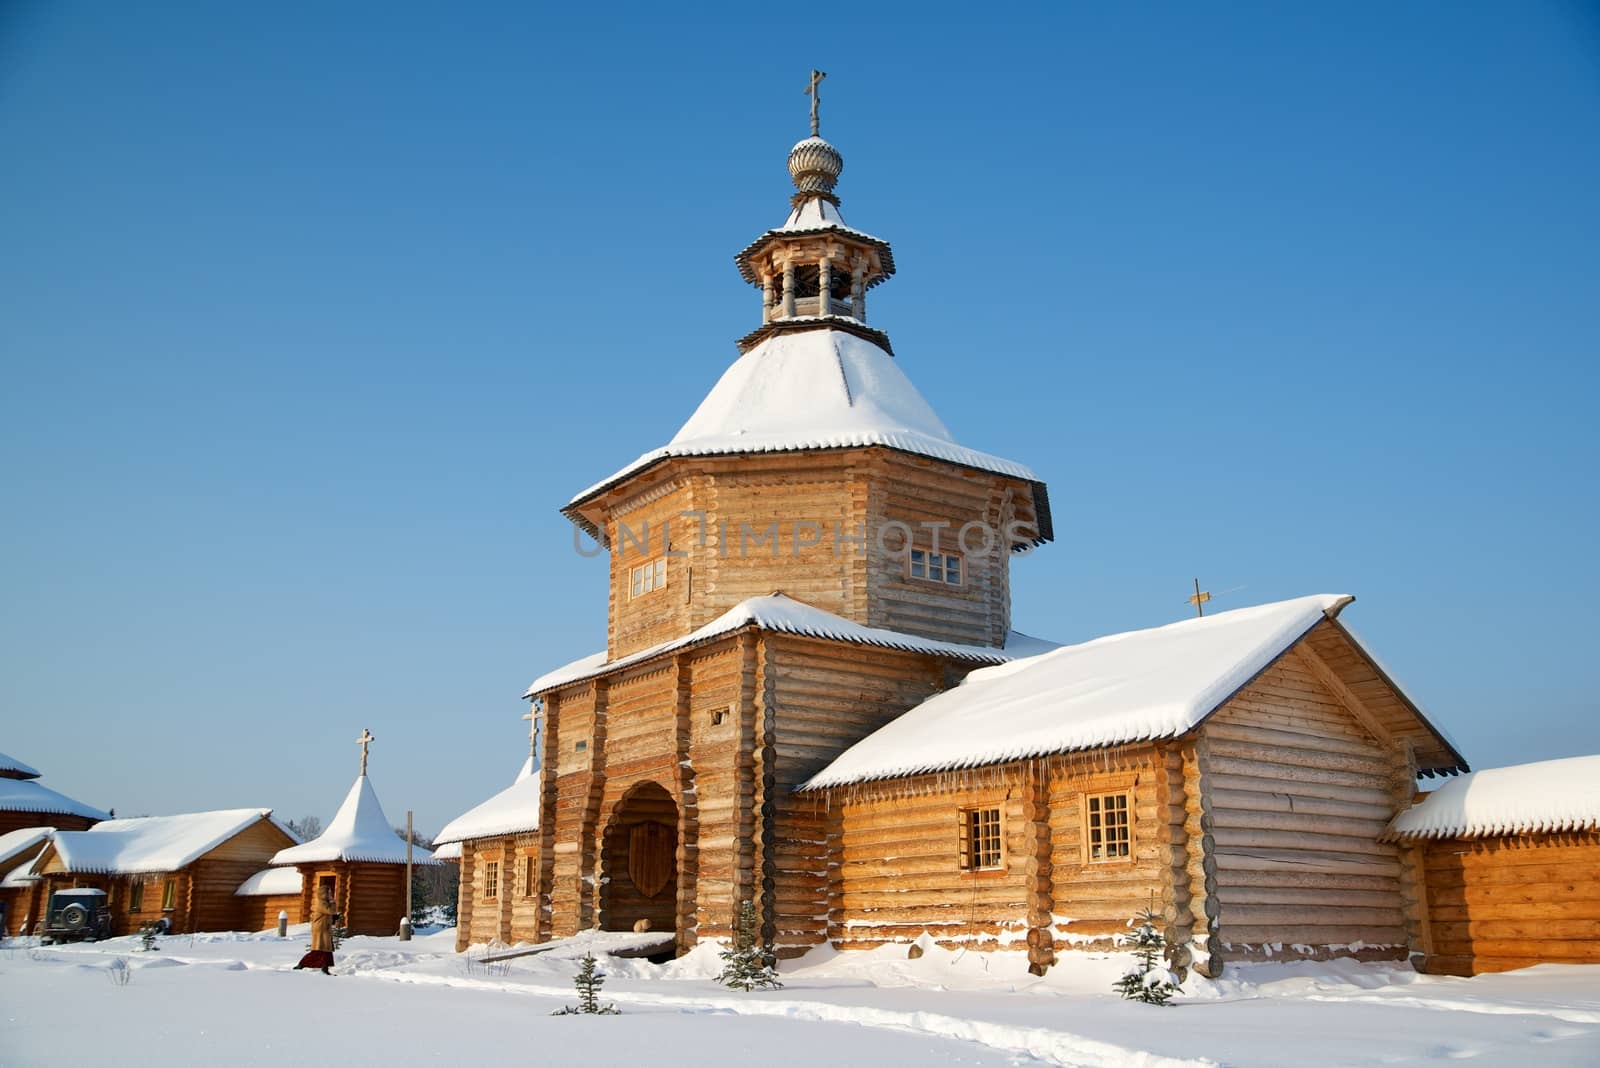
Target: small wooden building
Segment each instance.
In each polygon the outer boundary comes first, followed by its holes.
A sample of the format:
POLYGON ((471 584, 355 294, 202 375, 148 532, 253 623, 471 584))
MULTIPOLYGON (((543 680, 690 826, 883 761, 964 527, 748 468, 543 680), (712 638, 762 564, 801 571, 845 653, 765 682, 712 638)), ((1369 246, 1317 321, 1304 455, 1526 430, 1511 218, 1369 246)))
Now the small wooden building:
POLYGON ((24 934, 31 930, 39 908, 38 877, 31 874, 32 864, 44 847, 54 829, 46 826, 17 829, 0 835, 0 936, 24 934))
POLYGON ((963 684, 927 700, 850 748, 801 788, 823 800, 828 814, 829 939, 848 948, 907 941, 925 931, 950 944, 1026 950, 1036 972, 1052 963, 1061 949, 1110 946, 1132 915, 1153 903, 1178 963, 1214 977, 1225 961, 1340 956, 1405 959, 1420 937, 1414 910, 1419 874, 1403 852, 1381 840, 1389 820, 1411 798, 1415 776, 1464 770, 1460 756, 1336 618, 1350 597, 1328 595, 1296 599, 1107 637, 969 675, 963 684))
POLYGON ((1422 879, 1422 969, 1429 972, 1464 975, 1508 970, 1541 963, 1600 963, 1600 754, 1476 771, 1425 795, 1394 820, 1389 838, 1399 844, 1422 879))
POLYGON ((445 825, 434 841, 436 859, 459 859, 459 892, 457 910, 457 951, 471 944, 498 941, 509 944, 518 940, 519 933, 536 931, 538 915, 538 841, 540 782, 531 756, 523 765, 512 785, 445 825))
MULTIPOLYGON (((311 897, 331 889, 346 932, 353 935, 395 935, 405 912, 407 844, 386 817, 366 772, 366 755, 364 746, 361 771, 325 832, 313 841, 285 848, 269 859, 272 867, 291 866, 299 872, 302 882, 298 912, 291 912, 293 922, 302 922, 311 915, 311 897)), ((430 850, 414 845, 411 860, 416 865, 436 863, 430 850)))
POLYGON ((242 883, 235 892, 237 900, 237 928, 246 931, 262 931, 276 928, 280 912, 286 915, 290 923, 303 923, 303 878, 298 869, 291 867, 265 869, 253 874, 242 883))
POLYGON ((110 817, 107 813, 43 786, 37 781, 42 775, 37 770, 7 754, 0 753, 0 834, 31 827, 48 826, 68 830, 82 830, 110 817))
POLYGON ((59 889, 90 887, 108 891, 116 934, 136 933, 144 922, 166 919, 173 934, 236 929, 239 907, 234 892, 242 880, 282 848, 295 842, 293 834, 273 819, 269 809, 234 809, 167 816, 106 820, 85 831, 55 831, 34 863, 32 873, 41 877, 40 893, 45 897, 59 889))

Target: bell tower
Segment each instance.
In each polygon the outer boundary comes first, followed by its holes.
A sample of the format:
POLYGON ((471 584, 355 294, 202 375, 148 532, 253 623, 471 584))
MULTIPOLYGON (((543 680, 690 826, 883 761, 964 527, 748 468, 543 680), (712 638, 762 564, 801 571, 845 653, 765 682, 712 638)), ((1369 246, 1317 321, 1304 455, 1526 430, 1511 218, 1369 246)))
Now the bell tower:
POLYGON ((745 354, 776 334, 827 328, 855 334, 891 352, 886 333, 867 326, 867 291, 895 273, 892 251, 888 242, 847 226, 840 210, 840 199, 833 191, 845 164, 839 150, 818 135, 817 102, 814 91, 821 73, 813 71, 813 135, 795 144, 788 157, 788 170, 796 190, 790 199, 791 211, 781 227, 767 231, 734 257, 743 279, 761 290, 761 325, 738 341, 740 351, 745 354))

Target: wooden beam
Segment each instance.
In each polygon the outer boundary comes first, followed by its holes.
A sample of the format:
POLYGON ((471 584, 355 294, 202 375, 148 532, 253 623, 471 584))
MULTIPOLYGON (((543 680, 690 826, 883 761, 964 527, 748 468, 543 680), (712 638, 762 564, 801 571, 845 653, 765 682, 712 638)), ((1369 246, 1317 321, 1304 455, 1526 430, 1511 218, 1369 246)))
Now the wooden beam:
POLYGON ((1393 748, 1398 744, 1393 736, 1361 700, 1306 641, 1302 640, 1292 650, 1319 681, 1325 685, 1374 738, 1389 748, 1393 748))

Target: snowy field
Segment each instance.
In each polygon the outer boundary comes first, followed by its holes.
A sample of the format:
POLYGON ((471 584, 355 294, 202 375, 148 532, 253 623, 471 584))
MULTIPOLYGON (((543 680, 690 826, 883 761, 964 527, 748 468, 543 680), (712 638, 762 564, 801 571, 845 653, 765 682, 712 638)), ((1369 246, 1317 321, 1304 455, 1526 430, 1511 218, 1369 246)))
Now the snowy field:
POLYGON ((1367 1065, 1472 1059, 1484 1064, 1600 1065, 1600 967, 1554 966, 1470 979, 1420 976, 1394 965, 1344 963, 1234 966, 1220 984, 1195 979, 1168 1009, 1123 1002, 1108 991, 1126 957, 1069 957, 1043 980, 1028 976, 1020 954, 951 953, 932 946, 915 962, 901 949, 842 954, 824 950, 783 966, 784 990, 740 994, 710 981, 719 964, 709 947, 667 965, 604 958, 604 999, 623 1011, 616 1017, 551 1017, 551 1011, 573 1002, 574 951, 492 964, 452 952, 454 931, 422 935, 407 945, 392 939, 353 938, 341 949, 334 976, 290 971, 306 944, 304 926, 283 941, 266 934, 163 938, 159 952, 140 952, 136 938, 41 948, 19 938, 0 945, 0 1065, 63 1065, 87 1063, 281 1065, 296 1057, 306 1063, 629 1065, 895 1065, 1367 1065), (128 964, 126 984, 114 982, 118 958, 128 964))

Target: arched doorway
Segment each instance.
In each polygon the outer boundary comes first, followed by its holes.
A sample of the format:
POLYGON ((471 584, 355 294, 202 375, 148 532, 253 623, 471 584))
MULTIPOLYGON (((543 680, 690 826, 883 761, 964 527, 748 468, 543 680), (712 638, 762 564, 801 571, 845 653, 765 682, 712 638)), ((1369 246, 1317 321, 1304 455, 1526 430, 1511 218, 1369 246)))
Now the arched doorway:
POLYGON ((601 928, 610 931, 632 931, 640 920, 649 920, 649 931, 675 931, 678 872, 676 862, 678 809, 670 794, 656 782, 645 782, 631 789, 614 808, 604 834, 603 849, 604 878, 600 896, 601 928))

